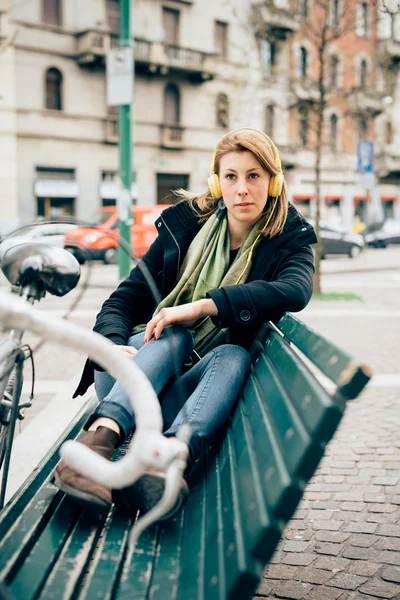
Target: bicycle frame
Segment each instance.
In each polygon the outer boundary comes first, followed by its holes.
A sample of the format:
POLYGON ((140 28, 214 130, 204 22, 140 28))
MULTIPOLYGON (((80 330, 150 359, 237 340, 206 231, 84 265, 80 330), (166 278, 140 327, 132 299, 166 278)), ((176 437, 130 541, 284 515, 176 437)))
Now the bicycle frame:
POLYGON ((134 545, 141 532, 152 523, 168 512, 173 505, 179 490, 179 480, 186 466, 187 444, 190 438, 190 427, 187 423, 181 427, 175 439, 166 439, 162 434, 162 419, 161 408, 156 394, 150 382, 140 368, 111 342, 102 336, 70 322, 43 314, 22 300, 13 298, 11 294, 5 292, 0 295, 0 322, 6 321, 9 326, 32 331, 45 339, 71 348, 87 356, 107 370, 114 378, 118 380, 128 393, 135 416, 136 430, 127 454, 118 462, 111 462, 100 456, 78 442, 70 441, 64 443, 60 450, 61 455, 69 466, 84 475, 106 486, 117 489, 123 488, 133 483, 150 467, 155 467, 166 471, 166 486, 164 494, 160 502, 134 525, 129 542, 134 545))

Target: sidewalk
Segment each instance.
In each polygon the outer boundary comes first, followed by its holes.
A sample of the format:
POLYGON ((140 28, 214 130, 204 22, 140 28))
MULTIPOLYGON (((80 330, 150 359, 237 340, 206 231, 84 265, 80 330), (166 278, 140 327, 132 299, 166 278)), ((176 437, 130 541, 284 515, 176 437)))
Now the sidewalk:
POLYGON ((400 245, 383 249, 367 248, 355 259, 351 259, 345 256, 335 257, 331 256, 321 262, 321 270, 322 274, 351 273, 363 272, 365 271, 372 272, 394 270, 399 269, 400 265, 400 245))

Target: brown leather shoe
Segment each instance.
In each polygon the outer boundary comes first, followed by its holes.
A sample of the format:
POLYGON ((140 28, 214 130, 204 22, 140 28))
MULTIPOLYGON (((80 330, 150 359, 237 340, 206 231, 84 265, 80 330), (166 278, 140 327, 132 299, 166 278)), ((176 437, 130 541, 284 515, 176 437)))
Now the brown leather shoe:
MULTIPOLYGON (((85 477, 69 467, 62 459, 54 473, 53 483, 64 492, 89 508, 103 511, 110 509, 112 502, 111 489, 95 482, 90 479, 85 477)), ((98 427, 96 431, 88 431, 79 441, 100 455, 110 460, 117 445, 120 436, 115 432, 105 427, 98 427)))

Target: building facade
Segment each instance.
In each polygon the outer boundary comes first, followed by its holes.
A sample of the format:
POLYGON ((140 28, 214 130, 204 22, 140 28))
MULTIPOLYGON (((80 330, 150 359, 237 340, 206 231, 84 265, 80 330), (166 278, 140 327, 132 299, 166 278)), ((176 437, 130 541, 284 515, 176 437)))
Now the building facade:
MULTIPOLYGON (((259 128, 272 137, 279 148, 292 200, 310 217, 315 213, 315 104, 318 97, 318 53, 308 25, 315 11, 312 0, 228 0, 219 3, 208 0, 136 0, 132 31, 135 42, 134 114, 133 201, 142 205, 175 201, 171 191, 182 186, 198 193, 206 189, 210 160, 216 142, 230 129, 243 126, 259 128)), ((99 207, 115 203, 118 192, 118 127, 115 109, 107 107, 105 65, 107 51, 118 44, 119 0, 33 0, 23 3, 13 0, 0 0, 0 231, 42 216, 74 215, 85 220, 99 207)), ((399 47, 394 26, 388 33, 386 21, 379 30, 374 6, 354 0, 354 27, 345 37, 329 42, 326 79, 328 102, 325 112, 322 164, 322 215, 350 228, 356 215, 366 222, 386 216, 400 218, 399 120, 400 82, 398 75, 399 47), (358 140, 375 142, 376 172, 372 177, 356 175, 358 140)), ((331 18, 340 20, 341 8, 332 0, 331 18)))

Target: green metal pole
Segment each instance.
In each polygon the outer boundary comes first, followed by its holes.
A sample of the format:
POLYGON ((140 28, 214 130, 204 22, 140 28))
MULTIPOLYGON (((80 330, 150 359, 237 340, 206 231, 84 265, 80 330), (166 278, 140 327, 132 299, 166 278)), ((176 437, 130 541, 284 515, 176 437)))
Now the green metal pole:
MULTIPOLYGON (((119 153, 120 177, 125 193, 129 193, 131 199, 132 171, 133 158, 132 147, 131 116, 131 104, 119 106, 118 111, 119 153)), ((121 0, 120 5, 120 48, 132 47, 130 15, 133 7, 133 0, 121 0)), ((119 274, 121 279, 128 276, 131 268, 131 260, 126 251, 119 247, 118 250, 119 274)), ((120 238, 124 240, 131 246, 131 227, 132 223, 131 202, 130 203, 127 221, 120 220, 120 238)))

